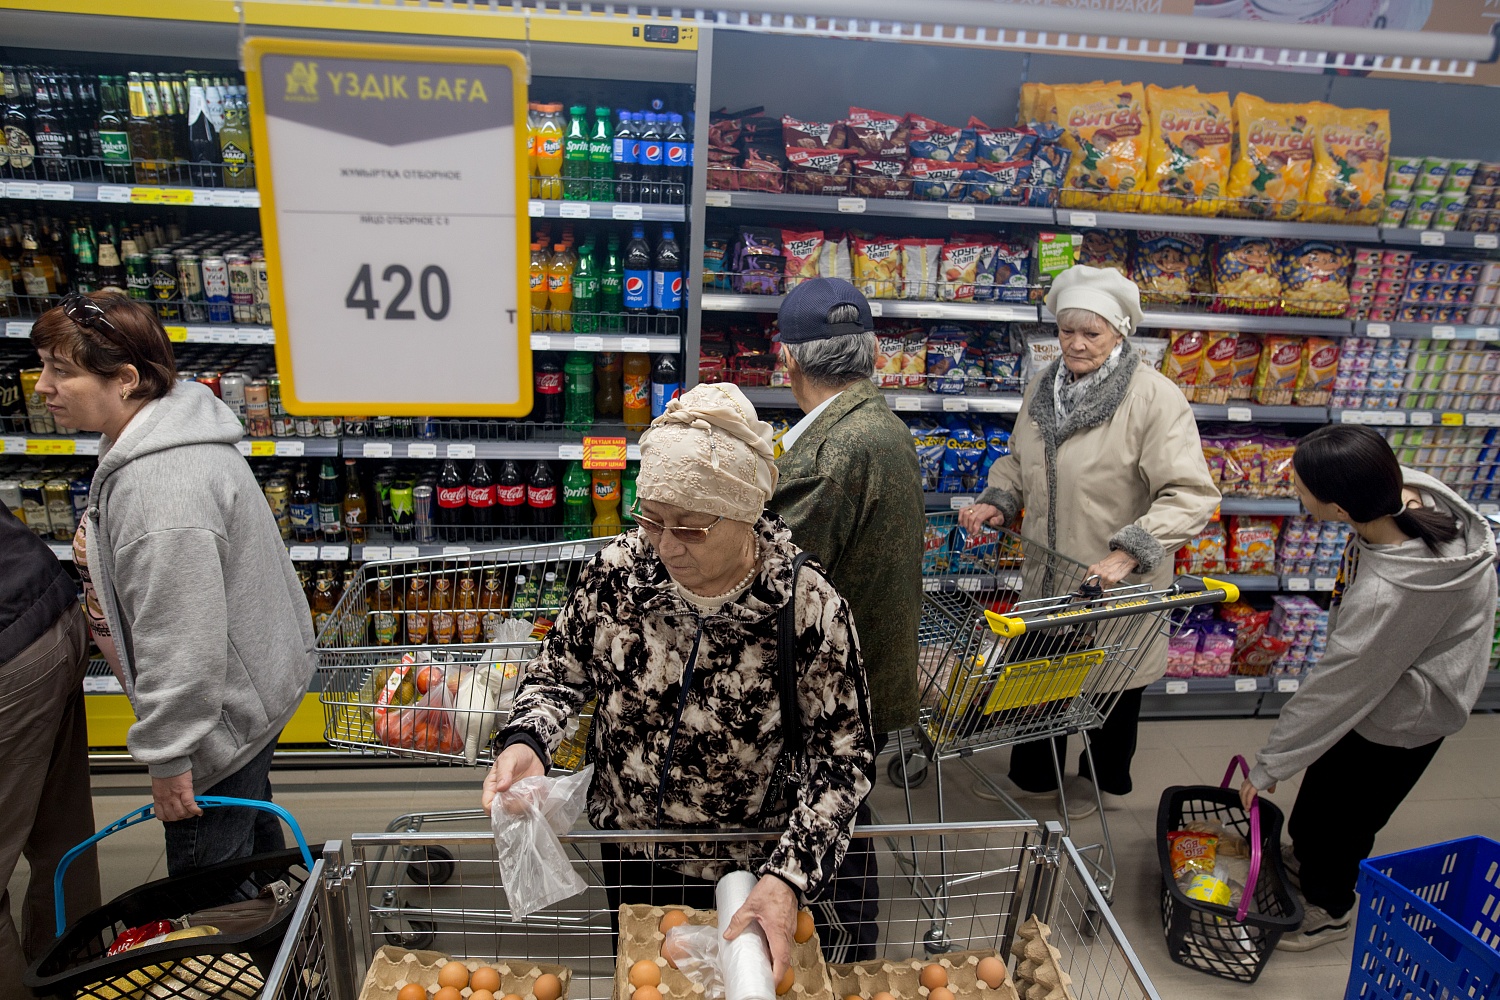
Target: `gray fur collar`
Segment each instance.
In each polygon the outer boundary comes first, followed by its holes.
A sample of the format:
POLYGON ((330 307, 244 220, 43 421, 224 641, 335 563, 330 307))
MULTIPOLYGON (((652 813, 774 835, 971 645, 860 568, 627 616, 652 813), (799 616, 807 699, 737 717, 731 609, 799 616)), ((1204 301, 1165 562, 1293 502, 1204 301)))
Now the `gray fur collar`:
POLYGON ((1125 398, 1131 380, 1139 363, 1139 356, 1127 342, 1124 353, 1114 371, 1070 413, 1059 428, 1057 422, 1056 411, 1051 387, 1062 359, 1056 360, 1037 376, 1038 389, 1033 395, 1030 406, 1030 415, 1036 422, 1042 435, 1054 449, 1076 432, 1107 422, 1125 398))

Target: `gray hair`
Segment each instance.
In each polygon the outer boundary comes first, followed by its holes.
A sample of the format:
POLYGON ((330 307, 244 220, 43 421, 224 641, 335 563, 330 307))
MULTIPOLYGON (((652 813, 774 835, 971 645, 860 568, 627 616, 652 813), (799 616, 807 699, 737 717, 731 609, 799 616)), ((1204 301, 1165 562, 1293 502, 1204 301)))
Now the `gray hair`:
POLYGON ((1118 335, 1125 336, 1102 315, 1087 309, 1074 307, 1062 309, 1056 316, 1056 325, 1060 327, 1065 325, 1073 329, 1096 329, 1101 326, 1105 329, 1118 335))
MULTIPOLYGON (((841 388, 874 375, 877 341, 873 333, 865 332, 798 343, 782 344, 809 382, 821 388, 841 388)), ((826 318, 827 324, 859 323, 858 307, 844 303, 830 309, 826 318)))

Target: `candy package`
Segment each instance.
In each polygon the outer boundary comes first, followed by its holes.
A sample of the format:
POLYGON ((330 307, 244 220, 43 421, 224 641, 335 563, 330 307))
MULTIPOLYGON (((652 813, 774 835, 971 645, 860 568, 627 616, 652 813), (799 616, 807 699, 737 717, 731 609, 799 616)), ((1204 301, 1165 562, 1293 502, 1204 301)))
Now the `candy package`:
POLYGON ((1211 307, 1216 311, 1227 309, 1239 312, 1270 312, 1280 308, 1281 282, 1275 247, 1271 238, 1254 236, 1220 236, 1215 244, 1213 254, 1213 273, 1216 296, 1211 307))
POLYGON ((1135 210, 1158 214, 1215 215, 1223 208, 1222 195, 1229 179, 1233 133, 1231 106, 1228 93, 1200 93, 1194 87, 1168 88, 1148 85, 1145 96, 1150 130, 1143 190, 1148 195, 1135 210))
POLYGON ((1318 240, 1278 240, 1277 244, 1282 290, 1282 306, 1285 312, 1298 315, 1339 317, 1344 315, 1349 305, 1349 281, 1352 258, 1348 247, 1344 244, 1318 240))
POLYGON ((1165 676, 1175 678, 1188 678, 1194 676, 1199 642, 1199 633, 1194 629, 1188 628, 1177 632, 1168 638, 1167 649, 1167 664, 1165 676))
POLYGON ((1314 159, 1302 216, 1304 221, 1372 225, 1378 221, 1384 207, 1385 183, 1390 141, 1390 112, 1385 110, 1348 109, 1322 104, 1315 106, 1314 159))
POLYGON ((1227 532, 1228 546, 1226 552, 1227 570, 1232 574, 1269 576, 1274 574, 1277 532, 1276 524, 1272 519, 1245 515, 1237 515, 1231 518, 1227 532))
POLYGON ((1143 231, 1138 233, 1134 263, 1134 279, 1140 288, 1142 303, 1187 303, 1201 282, 1204 265, 1205 239, 1198 234, 1180 234, 1143 231))
POLYGON ((807 230, 803 231, 782 229, 781 234, 782 253, 785 260, 785 290, 789 292, 803 281, 819 276, 819 257, 824 244, 824 233, 820 230, 807 230))
POLYGON ((1236 133, 1236 158, 1231 168, 1227 194, 1230 201, 1228 214, 1252 218, 1290 220, 1297 218, 1301 211, 1313 159, 1314 125, 1308 104, 1273 104, 1245 92, 1235 98, 1233 109, 1236 133))
POLYGON ((1211 622, 1204 626, 1200 634, 1194 672, 1198 676, 1226 676, 1232 672, 1235 647, 1235 627, 1227 622, 1211 622))
POLYGON ((894 299, 900 296, 902 275, 902 259, 900 241, 882 237, 855 237, 851 240, 854 277, 853 282, 866 297, 877 299, 894 299))
POLYGON ((911 300, 932 301, 939 297, 939 269, 943 248, 942 240, 933 238, 912 238, 900 240, 903 273, 902 298, 911 300))
POLYGON ((1195 576, 1209 575, 1225 572, 1225 537, 1222 523, 1212 521, 1199 534, 1188 540, 1179 551, 1176 561, 1177 572, 1195 576))
POLYGON ((1051 88, 1056 104, 1056 122, 1065 129, 1061 143, 1072 155, 1061 199, 1063 207, 1107 211, 1131 211, 1135 207, 1129 193, 1139 190, 1146 168, 1146 112, 1143 88, 1138 84, 1122 85, 1064 85, 1051 88))
POLYGON ((1112 268, 1129 278, 1130 241, 1128 232, 1120 230, 1091 229, 1083 232, 1077 263, 1099 268, 1112 268))

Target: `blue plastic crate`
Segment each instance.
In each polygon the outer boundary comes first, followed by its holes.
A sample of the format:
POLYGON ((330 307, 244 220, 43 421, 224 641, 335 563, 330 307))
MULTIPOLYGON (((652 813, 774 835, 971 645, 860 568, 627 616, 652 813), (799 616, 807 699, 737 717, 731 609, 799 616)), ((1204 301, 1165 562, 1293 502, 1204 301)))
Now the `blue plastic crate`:
POLYGON ((1500 864, 1500 844, 1487 838, 1475 836, 1363 861, 1358 884, 1360 899, 1352 969, 1345 1000, 1471 1000, 1500 997, 1500 864))

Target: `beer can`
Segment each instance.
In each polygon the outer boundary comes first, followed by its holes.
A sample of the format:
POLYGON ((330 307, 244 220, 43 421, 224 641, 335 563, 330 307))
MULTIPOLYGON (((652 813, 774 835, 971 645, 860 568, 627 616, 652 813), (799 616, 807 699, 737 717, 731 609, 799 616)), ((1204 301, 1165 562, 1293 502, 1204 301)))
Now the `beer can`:
POLYGON ((343 425, 342 418, 338 416, 322 416, 317 418, 318 435, 324 438, 339 438, 343 425))
POLYGON ((48 538, 51 533, 50 521, 47 510, 43 480, 29 479, 20 482, 21 508, 25 522, 37 537, 48 538))
POLYGON ((279 376, 273 373, 266 378, 268 389, 268 408, 271 424, 271 433, 273 437, 283 438, 295 436, 314 436, 300 434, 296 420, 284 408, 281 397, 281 384, 279 376))
POLYGON ((201 264, 201 273, 204 299, 209 323, 229 323, 234 320, 230 298, 229 275, 226 258, 215 255, 204 255, 201 264))
POLYGON ((200 384, 207 386, 218 397, 222 398, 221 387, 221 377, 214 371, 204 371, 198 373, 195 380, 200 384))
POLYGON ((86 473, 77 473, 69 482, 69 493, 74 512, 75 522, 80 521, 86 516, 91 486, 91 480, 86 473))
POLYGON ((253 251, 250 256, 255 314, 255 322, 262 325, 271 325, 271 310, 269 300, 268 271, 264 255, 259 251, 253 251))
POLYGON ((269 390, 267 382, 261 379, 256 379, 246 384, 245 392, 246 431, 250 437, 270 437, 272 431, 269 403, 269 390))
POLYGON ((431 417, 416 417, 414 427, 416 437, 426 440, 433 440, 439 437, 437 421, 431 417))
POLYGON ((233 320, 237 323, 253 323, 255 319, 254 294, 254 284, 249 258, 243 254, 235 253, 224 257, 228 270, 229 297, 232 305, 233 320))
POLYGON ((182 303, 182 317, 185 322, 194 323, 203 323, 207 321, 207 308, 201 274, 201 259, 196 253, 179 251, 175 255, 177 263, 179 293, 182 303))
POLYGON ((20 370, 20 378, 22 394, 25 399, 28 422, 32 434, 49 434, 56 433, 56 425, 43 397, 36 390, 36 386, 43 372, 41 368, 20 370))
POLYGON ((268 480, 263 487, 264 494, 277 523, 282 538, 289 541, 292 537, 292 528, 290 516, 289 486, 285 478, 275 477, 268 480))
POLYGON ((394 418, 393 423, 393 434, 396 438, 407 439, 412 439, 415 435, 415 422, 413 418, 399 416, 394 418))
POLYGON ((245 401, 245 390, 248 380, 243 372, 235 371, 226 371, 220 378, 220 398, 240 421, 243 428, 246 422, 245 401))
POLYGON ((371 513, 371 522, 377 524, 390 522, 391 501, 390 496, 396 474, 393 468, 387 466, 378 471, 373 480, 373 488, 371 498, 376 508, 371 513))
POLYGON ((367 437, 369 433, 369 423, 366 417, 350 417, 344 419, 342 423, 342 434, 347 437, 367 437))
POLYGON ((21 388, 19 369, 9 366, 0 369, 0 430, 20 430, 20 422, 26 412, 26 407, 21 388))
POLYGON ((68 481, 59 479, 44 482, 44 497, 47 509, 47 515, 51 528, 51 537, 57 541, 71 541, 76 530, 76 521, 68 481))
POLYGON ((152 299, 159 318, 164 321, 181 319, 180 303, 178 299, 178 283, 176 259, 170 252, 157 251, 150 256, 150 275, 152 299))
POLYGON ((152 298, 152 282, 150 260, 145 254, 137 252, 126 255, 124 263, 128 296, 134 300, 147 301, 152 298))
POLYGON ((426 483, 415 486, 412 491, 413 501, 413 519, 415 527, 415 540, 419 543, 431 543, 436 541, 437 537, 433 518, 434 488, 426 483))
POLYGON ((25 521, 21 498, 21 482, 16 479, 0 479, 0 503, 25 524, 25 521))
POLYGON ((370 422, 370 436, 380 439, 393 437, 394 429, 393 418, 389 416, 375 416, 370 422))

